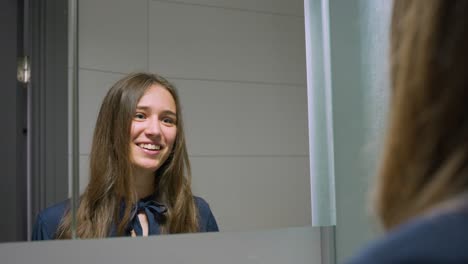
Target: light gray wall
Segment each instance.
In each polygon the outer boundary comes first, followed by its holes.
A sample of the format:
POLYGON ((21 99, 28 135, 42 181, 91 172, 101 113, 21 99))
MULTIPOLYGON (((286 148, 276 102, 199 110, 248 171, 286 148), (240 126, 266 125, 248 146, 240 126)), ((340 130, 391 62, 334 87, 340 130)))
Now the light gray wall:
POLYGON ((103 240, 67 240, 26 243, 13 243, 0 245, 1 262, 7 264, 23 264, 27 263, 42 264, 67 263, 71 264, 86 263, 112 264, 119 263, 163 263, 172 264, 187 263, 200 264, 213 263, 236 264, 252 264, 256 263, 281 264, 289 263, 300 264, 321 264, 319 230, 311 227, 279 229, 271 231, 235 232, 162 236, 157 236, 142 238, 119 238, 103 240))
POLYGON ((339 263, 354 254, 368 242, 380 234, 376 220, 370 214, 370 193, 379 158, 386 120, 388 81, 388 40, 390 16, 392 1, 382 0, 362 0, 340 1, 330 1, 330 19, 333 101, 334 136, 335 150, 335 173, 337 214, 336 241, 337 258, 339 263))
POLYGON ((111 85, 127 73, 140 70, 160 73, 174 82, 180 91, 187 134, 188 148, 193 170, 193 191, 209 202, 222 230, 227 231, 309 225, 311 221, 308 158, 307 110, 303 0, 288 1, 274 0, 250 1, 226 0, 222 1, 206 0, 179 1, 159 0, 81 0, 79 4, 80 124, 80 189, 84 189, 88 180, 88 161, 93 128, 101 100, 111 85))

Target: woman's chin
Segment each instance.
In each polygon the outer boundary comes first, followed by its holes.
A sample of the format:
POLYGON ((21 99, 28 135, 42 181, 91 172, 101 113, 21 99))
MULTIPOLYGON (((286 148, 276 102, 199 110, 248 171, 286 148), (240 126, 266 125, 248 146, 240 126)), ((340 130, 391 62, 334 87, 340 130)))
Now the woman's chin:
POLYGON ((152 173, 156 172, 159 167, 159 165, 151 164, 134 164, 136 169, 138 172, 147 173, 152 173))

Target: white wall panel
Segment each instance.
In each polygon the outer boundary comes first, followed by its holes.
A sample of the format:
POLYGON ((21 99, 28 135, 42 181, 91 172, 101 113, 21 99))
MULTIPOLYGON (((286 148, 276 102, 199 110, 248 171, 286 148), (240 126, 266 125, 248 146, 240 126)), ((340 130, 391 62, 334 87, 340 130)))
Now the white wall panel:
MULTIPOLYGON (((229 8, 234 8, 262 12, 270 12, 276 14, 302 16, 304 15, 303 10, 304 0, 254 0, 256 1, 248 0, 185 0, 162 0, 165 2, 169 1, 174 2, 194 4, 203 5, 215 6, 229 8)), ((155 1, 159 0, 152 0, 155 1)))
POLYGON ((303 17, 289 17, 267 14, 246 12, 228 9, 153 1, 150 4, 149 33, 149 69, 169 77, 179 77, 191 79, 229 80, 258 82, 306 84, 305 65, 304 22, 303 17))
POLYGON ((244 83, 185 80, 173 80, 180 93, 183 109, 189 153, 194 155, 308 155, 307 104, 306 87, 244 83))
POLYGON ((147 0, 79 0, 79 63, 81 68, 96 69, 108 71, 128 73, 134 71, 147 69, 148 62, 147 58, 148 38, 148 19, 147 0))
POLYGON ((310 203, 310 192, 308 162, 308 157, 246 157, 191 157, 193 180, 193 190, 196 195, 200 195, 208 201, 222 231, 231 231, 248 230, 260 228, 276 228, 294 226, 305 226, 311 224, 310 203))

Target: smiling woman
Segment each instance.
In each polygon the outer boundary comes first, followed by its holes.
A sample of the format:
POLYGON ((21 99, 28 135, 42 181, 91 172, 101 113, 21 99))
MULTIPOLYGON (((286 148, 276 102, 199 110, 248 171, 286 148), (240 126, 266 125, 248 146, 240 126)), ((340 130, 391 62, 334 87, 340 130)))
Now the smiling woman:
MULTIPOLYGON (((77 223, 76 232, 78 238, 99 238, 113 236, 142 236, 162 234, 218 231, 217 223, 207 203, 201 198, 192 195, 190 166, 186 146, 179 100, 175 87, 164 78, 156 74, 136 73, 119 80, 108 92, 101 106, 95 128, 90 157, 90 181, 80 200, 77 212, 77 223)), ((39 214, 34 227, 33 240, 59 239, 71 237, 72 223, 68 200, 46 209, 39 214)))

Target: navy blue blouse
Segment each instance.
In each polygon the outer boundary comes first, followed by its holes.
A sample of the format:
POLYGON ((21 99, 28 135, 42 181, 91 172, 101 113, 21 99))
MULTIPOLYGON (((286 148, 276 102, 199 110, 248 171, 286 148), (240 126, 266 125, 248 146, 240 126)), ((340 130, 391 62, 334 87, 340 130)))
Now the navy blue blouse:
POLYGON ((459 210, 457 211, 429 217, 423 217, 412 220, 409 223, 401 225, 384 237, 374 242, 364 250, 353 258, 346 264, 418 264, 422 263, 427 264, 455 264, 468 263, 468 210, 459 210))
MULTIPOLYGON (((149 235, 155 235, 160 234, 159 223, 161 221, 166 210, 165 206, 154 201, 149 197, 140 200, 133 210, 133 219, 129 225, 126 233, 130 237, 130 230, 134 230, 137 236, 142 236, 142 228, 137 215, 138 213, 143 212, 147 215, 148 223, 148 231, 149 235)), ((66 211, 68 205, 68 201, 62 202, 47 208, 38 214, 35 224, 33 228, 32 240, 48 240, 55 239, 55 234, 62 218, 66 211)), ((216 221, 207 202, 202 198, 194 196, 195 201, 198 208, 199 216, 199 232, 217 232, 219 229, 216 221)), ((115 226, 112 226, 110 233, 110 237, 117 236, 115 226)))

